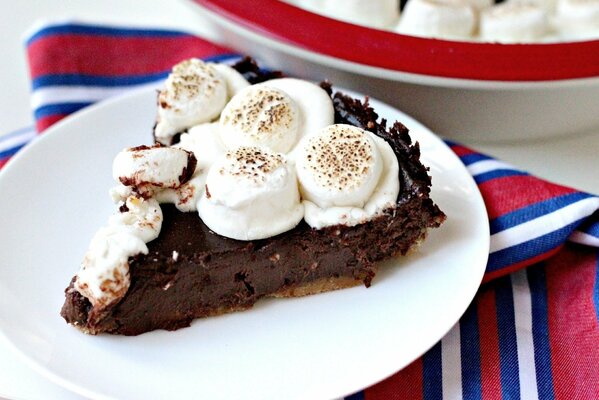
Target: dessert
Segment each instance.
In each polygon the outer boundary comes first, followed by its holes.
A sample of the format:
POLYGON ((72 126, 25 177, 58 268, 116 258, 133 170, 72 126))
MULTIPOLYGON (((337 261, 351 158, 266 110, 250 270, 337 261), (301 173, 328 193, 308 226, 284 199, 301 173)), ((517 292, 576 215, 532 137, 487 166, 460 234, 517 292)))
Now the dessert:
POLYGON ((79 271, 65 290, 66 298, 61 313, 65 320, 84 332, 135 335, 156 329, 173 330, 188 326, 195 319, 249 308, 263 297, 300 296, 363 284, 369 287, 377 271, 377 262, 408 252, 426 237, 428 229, 438 227, 446 217, 429 197, 431 181, 426 168, 419 162, 419 146, 411 141, 407 128, 397 121, 389 127, 368 104, 334 91, 329 83, 318 85, 260 70, 250 59, 225 69, 193 60, 185 62, 186 68, 175 68, 163 92, 159 93, 159 114, 154 134, 158 144, 124 149, 114 160, 113 175, 118 184, 110 193, 120 209, 94 237, 79 271), (200 88, 207 88, 209 97, 218 91, 226 94, 218 117, 209 106, 210 118, 198 123, 196 109, 183 104, 185 100, 203 102, 200 88))
POLYGON ((380 29, 385 29, 395 25, 399 19, 400 7, 400 0, 372 0, 368 1, 358 0, 283 0, 300 7, 333 18, 360 25, 368 26, 380 29))
POLYGON ((464 1, 456 0, 410 0, 406 5, 403 11, 403 15, 395 31, 399 33, 418 36, 450 38, 457 39, 466 39, 472 36, 476 27, 476 14, 475 10, 471 5, 464 1))
POLYGON ((479 41, 493 43, 537 43, 592 40, 599 38, 599 0, 401 0, 344 1, 340 0, 283 0, 296 6, 331 18, 371 28, 386 30, 408 35, 451 40, 468 41, 479 41))
POLYGON ((549 30, 548 16, 546 10, 536 5, 523 3, 512 2, 498 5, 482 11, 480 18, 480 35, 482 39, 486 41, 506 43, 516 43, 524 41, 537 41, 547 34, 549 30))

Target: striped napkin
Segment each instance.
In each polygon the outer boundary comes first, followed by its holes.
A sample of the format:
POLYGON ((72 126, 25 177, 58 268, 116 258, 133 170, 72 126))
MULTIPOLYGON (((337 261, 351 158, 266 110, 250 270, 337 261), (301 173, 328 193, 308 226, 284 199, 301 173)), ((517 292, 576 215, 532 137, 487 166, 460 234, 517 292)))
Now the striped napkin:
MULTIPOLYGON (((465 314, 450 332, 427 353, 400 372, 373 386, 347 397, 353 399, 599 399, 599 197, 541 180, 522 171, 455 143, 448 143, 474 177, 482 193, 488 210, 491 229, 491 250, 483 285, 465 314)), ((173 64, 185 58, 196 57, 225 62, 237 59, 229 50, 183 32, 149 29, 133 29, 69 23, 44 25, 31 34, 26 43, 32 82, 32 103, 36 126, 0 136, 0 168, 17 151, 58 120, 92 103, 143 85, 160 85, 173 64)))

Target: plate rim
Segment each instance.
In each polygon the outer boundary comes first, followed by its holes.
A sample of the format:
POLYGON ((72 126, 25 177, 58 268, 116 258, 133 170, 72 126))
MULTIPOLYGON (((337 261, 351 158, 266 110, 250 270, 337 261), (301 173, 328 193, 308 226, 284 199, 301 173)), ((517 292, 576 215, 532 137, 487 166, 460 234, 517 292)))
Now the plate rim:
MULTIPOLYGON (((133 89, 128 93, 99 102, 74 113, 55 124, 50 128, 33 143, 22 150, 0 171, 0 183, 4 176, 14 169, 21 163, 21 158, 27 157, 31 148, 36 147, 57 135, 69 135, 67 127, 89 114, 92 114, 116 104, 129 101, 135 98, 144 98, 155 91, 151 88, 133 89)), ((47 366, 43 365, 22 350, 11 338, 0 325, 0 335, 13 351, 33 369, 51 381, 75 393, 88 397, 108 399, 113 397, 88 389, 80 384, 72 382, 57 372, 53 371, 47 366)), ((479 211, 485 215, 478 222, 484 224, 488 230, 489 223, 484 202, 481 194, 474 180, 456 154, 440 138, 424 125, 417 120, 402 111, 379 100, 372 98, 370 100, 374 107, 383 106, 408 118, 410 123, 416 125, 409 130, 422 130, 437 142, 436 144, 443 146, 448 155, 454 158, 463 166, 465 174, 464 178, 469 180, 471 187, 476 189, 475 194, 478 200, 477 204, 483 208, 479 211)), ((484 274, 490 241, 490 235, 486 235, 485 256, 481 266, 476 270, 480 273, 476 280, 480 283, 473 292, 464 308, 460 310, 458 320, 477 293, 484 274)), ((397 369, 369 384, 371 386, 387 378, 397 372, 422 355, 443 337, 451 329, 453 325, 443 332, 439 331, 437 340, 426 346, 425 350, 406 362, 397 369)), ((356 96, 362 96, 358 92, 334 86, 334 89, 356 96)), ((361 386, 356 389, 349 390, 343 395, 348 395, 365 388, 361 386)))

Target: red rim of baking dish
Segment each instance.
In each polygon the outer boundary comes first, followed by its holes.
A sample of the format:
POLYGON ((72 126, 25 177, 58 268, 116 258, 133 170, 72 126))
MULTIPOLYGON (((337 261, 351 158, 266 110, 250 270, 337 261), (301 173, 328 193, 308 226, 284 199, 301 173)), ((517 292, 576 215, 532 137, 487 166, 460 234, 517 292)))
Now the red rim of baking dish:
POLYGON ((243 27, 281 42, 338 59, 399 72, 450 78, 498 81, 549 81, 599 77, 599 40, 561 43, 535 44, 499 44, 451 41, 414 37, 360 26, 335 20, 312 13, 278 0, 192 0, 208 10, 214 12, 243 27))

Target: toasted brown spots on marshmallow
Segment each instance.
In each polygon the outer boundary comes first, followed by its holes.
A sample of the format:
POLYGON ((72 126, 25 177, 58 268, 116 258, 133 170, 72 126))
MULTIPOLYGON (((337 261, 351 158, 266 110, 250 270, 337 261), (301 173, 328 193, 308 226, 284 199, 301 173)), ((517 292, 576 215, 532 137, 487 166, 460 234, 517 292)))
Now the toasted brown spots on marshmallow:
POLYGON ((290 150, 296 142, 298 134, 300 121, 300 114, 297 106, 288 94, 281 90, 263 85, 259 85, 246 88, 237 94, 224 109, 220 119, 220 133, 222 141, 226 148, 231 149, 240 146, 259 146, 266 147, 273 151, 286 152, 290 150))

